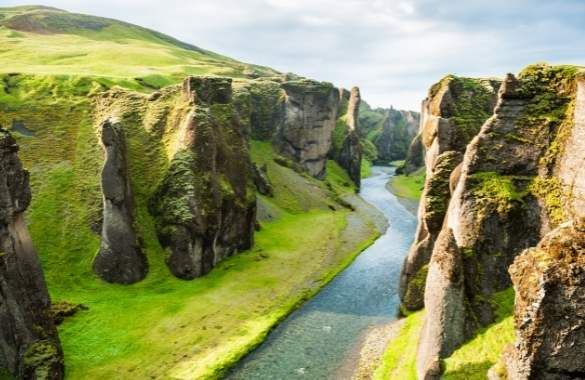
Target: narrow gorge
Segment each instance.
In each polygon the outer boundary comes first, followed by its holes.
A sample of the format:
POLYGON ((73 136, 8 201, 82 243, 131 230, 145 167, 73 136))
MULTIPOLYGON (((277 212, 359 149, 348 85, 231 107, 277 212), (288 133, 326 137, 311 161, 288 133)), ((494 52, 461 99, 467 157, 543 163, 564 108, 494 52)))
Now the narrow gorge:
MULTIPOLYGON (((356 57, 302 69, 335 80, 336 84, 233 59, 134 24, 42 6, 0 7, 0 380, 132 379, 549 380, 577 380, 585 377, 585 66, 539 63, 528 65, 517 74, 498 73, 498 77, 471 77, 503 66, 456 70, 413 65, 409 74, 383 64, 364 75, 354 69, 356 57), (389 105, 387 92, 402 106, 415 96, 421 113, 389 105), (431 73, 440 73, 425 95, 418 90, 431 73)), ((343 45, 365 65, 380 54, 356 54, 368 46, 354 13, 351 28, 343 20, 343 45), (351 44, 348 30, 365 42, 351 44)), ((309 16, 296 31, 305 38, 338 24, 309 16)), ((422 10, 406 3, 393 10, 405 20, 422 10)), ((280 24, 296 5, 279 5, 280 24)), ((417 52, 433 66, 440 53, 417 52)), ((387 24, 388 14, 381 12, 367 22, 387 24)), ((206 24, 185 9, 190 21, 203 29, 206 24)), ((331 18, 352 4, 341 2, 331 18)), ((243 6, 231 4, 238 19, 243 6)), ((319 51, 334 50, 333 39, 319 51)), ((278 6, 266 1, 267 14, 278 6)), ((425 19, 416 28, 434 26, 425 19)), ((454 43, 453 56, 462 48, 454 43)))

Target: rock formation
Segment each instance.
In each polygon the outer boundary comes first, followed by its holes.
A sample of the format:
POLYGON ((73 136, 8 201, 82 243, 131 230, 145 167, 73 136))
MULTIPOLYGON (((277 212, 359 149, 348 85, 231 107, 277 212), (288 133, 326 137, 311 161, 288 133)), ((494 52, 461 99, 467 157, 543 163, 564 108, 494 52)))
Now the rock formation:
POLYGON ((18 148, 14 139, 5 131, 0 128, 0 327, 0 369, 6 369, 15 377, 25 379, 62 379, 64 374, 63 357, 56 329, 50 313, 50 301, 40 264, 32 244, 25 221, 24 213, 31 201, 28 172, 23 169, 17 156, 18 148))
POLYGON ((504 370, 506 378, 513 380, 530 379, 579 379, 585 377, 585 345, 583 304, 585 296, 585 170, 582 165, 585 160, 585 78, 583 74, 576 74, 574 83, 569 71, 559 76, 566 81, 556 88, 572 99, 565 118, 558 127, 558 131, 541 163, 536 189, 543 208, 543 230, 565 222, 544 236, 536 247, 528 249, 518 256, 511 267, 510 272, 516 293, 515 312, 516 343, 505 351, 504 358, 504 370))
MULTIPOLYGON (((572 67, 537 65, 523 70, 518 79, 509 74, 501 87, 495 114, 486 122, 467 148, 460 168, 452 179, 455 185, 444 222, 431 256, 424 296, 426 316, 418 351, 417 370, 420 378, 438 378, 436 361, 448 356, 480 327, 494 321, 494 311, 490 301, 492 294, 511 286, 508 269, 517 255, 525 249, 536 245, 542 235, 570 217, 582 216, 582 171, 576 162, 583 162, 582 133, 579 121, 578 70, 572 67), (565 149, 571 146, 576 150, 570 151, 565 149)), ((512 272, 519 273, 525 265, 521 260, 512 272)), ((532 333, 520 331, 520 340, 532 333)), ((563 279, 569 282, 578 279, 575 272, 572 279, 563 279)), ((546 325, 535 321, 533 327, 546 325)), ((551 330, 552 335, 563 329, 551 330)), ((546 334, 540 328, 538 334, 546 334)), ((561 291, 559 296, 568 296, 561 291)))
POLYGON ((418 132, 420 121, 420 113, 411 111, 401 111, 392 109, 388 109, 380 133, 372 140, 377 149, 379 161, 387 163, 396 160, 405 159, 409 146, 418 132))
POLYGON ((412 144, 412 158, 421 153, 413 151, 426 151, 426 181, 419 208, 418 225, 415 240, 402 268, 400 287, 400 295, 403 307, 408 310, 417 310, 423 307, 424 288, 428 265, 435 241, 441 229, 450 197, 450 181, 453 171, 461 163, 465 149, 471 138, 477 134, 481 126, 492 113, 497 99, 498 81, 464 78, 448 76, 432 87, 427 98, 423 103, 422 112, 422 120, 419 136, 412 144), (420 148, 416 145, 418 140, 421 144, 420 148))
POLYGON ((184 279, 191 279, 208 273, 217 263, 238 251, 252 247, 256 210, 255 193, 252 181, 252 169, 245 135, 232 100, 231 78, 202 78, 190 77, 185 80, 184 93, 189 102, 190 110, 178 134, 178 146, 165 176, 151 200, 151 212, 155 215, 159 237, 162 243, 171 252, 166 262, 174 276, 184 279))
POLYGON ((585 219, 581 218, 572 223, 566 223, 546 235, 537 247, 528 249, 516 259, 510 270, 516 293, 515 308, 515 323, 517 338, 515 346, 506 353, 507 378, 511 380, 536 379, 582 379, 585 375, 585 311, 583 307, 585 301, 585 219))
POLYGON ((146 275, 148 268, 146 258, 139 245, 134 227, 134 199, 127 167, 126 143, 123 130, 120 125, 111 120, 107 120, 101 124, 101 138, 105 151, 105 162, 102 172, 103 218, 101 246, 93 264, 94 271, 103 279, 109 282, 129 284, 142 280, 146 275))
POLYGON ((274 142, 279 152, 301 164, 310 175, 317 178, 324 178, 326 171, 326 164, 328 155, 331 149, 332 141, 332 134, 336 126, 336 120, 339 102, 339 93, 331 84, 305 80, 284 82, 282 86, 285 94, 285 110, 283 123, 279 127, 274 142))
POLYGON ((359 123, 358 116, 361 100, 359 88, 355 87, 349 92, 340 88, 340 107, 338 113, 338 118, 337 125, 333 133, 333 142, 331 152, 331 156, 338 162, 340 166, 346 170, 349 176, 359 189, 361 181, 361 163, 362 155, 361 144, 359 136, 359 123))
POLYGON ((415 172, 420 168, 424 166, 425 154, 424 147, 422 143, 422 137, 419 132, 413 139, 408 149, 403 165, 397 168, 396 173, 399 174, 405 174, 407 175, 415 172))

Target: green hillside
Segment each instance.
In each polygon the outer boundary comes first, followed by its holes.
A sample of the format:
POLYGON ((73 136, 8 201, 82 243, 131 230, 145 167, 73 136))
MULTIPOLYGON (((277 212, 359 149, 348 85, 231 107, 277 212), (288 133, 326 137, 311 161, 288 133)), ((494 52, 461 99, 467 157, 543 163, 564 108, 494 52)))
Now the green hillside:
POLYGON ((71 13, 53 8, 33 6, 0 8, 0 73, 21 73, 53 75, 75 75, 107 77, 126 87, 158 87, 178 82, 188 75, 212 74, 239 78, 278 75, 276 71, 268 68, 247 64, 201 49, 158 32, 127 23, 110 19, 71 13))
POLYGON ((325 284, 381 233, 374 225, 375 212, 363 205, 346 173, 336 163, 328 162, 328 176, 323 182, 274 162, 279 157, 269 142, 252 141, 250 145, 252 160, 267 167, 274 190, 274 198, 258 196, 260 228, 254 248, 224 261, 207 276, 186 282, 173 277, 164 264, 165 253, 155 234, 153 217, 148 213, 148 202, 169 165, 167 154, 175 128, 185 109, 178 85, 161 89, 158 98, 143 93, 182 81, 187 74, 233 76, 235 100, 242 98, 242 85, 256 86, 254 92, 264 88, 256 76, 280 76, 271 69, 245 64, 181 42, 160 33, 118 21, 40 7, 0 8, 0 125, 11 130, 20 147, 19 157, 30 174, 33 200, 27 212, 28 226, 42 263, 52 300, 84 304, 89 308, 66 320, 59 328, 68 379, 105 378, 204 378, 216 375, 259 343, 274 324, 325 284), (93 273, 90 266, 99 246, 102 203, 100 176, 104 155, 98 140, 100 123, 106 114, 120 116, 128 141, 129 175, 136 198, 136 224, 151 268, 145 281, 129 286, 107 284, 93 273), (353 202, 358 212, 349 211, 346 201, 353 202))

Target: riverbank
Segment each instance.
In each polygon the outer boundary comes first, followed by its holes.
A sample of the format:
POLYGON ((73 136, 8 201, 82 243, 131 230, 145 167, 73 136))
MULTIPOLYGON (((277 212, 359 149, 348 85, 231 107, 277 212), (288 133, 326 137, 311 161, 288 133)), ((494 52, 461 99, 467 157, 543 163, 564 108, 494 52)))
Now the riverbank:
MULTIPOLYGON (((58 265, 45 261, 52 298, 57 301, 65 300, 86 305, 88 309, 66 320, 59 328, 65 354, 68 379, 100 378, 155 378, 202 379, 215 377, 263 341, 273 327, 326 284, 379 236, 382 230, 379 213, 356 196, 348 176, 334 163, 329 163, 327 181, 319 181, 273 162, 275 156, 270 144, 253 142, 252 153, 258 165, 266 165, 275 193, 273 198, 259 197, 258 201, 264 208, 261 230, 255 234, 255 247, 225 260, 206 276, 190 281, 182 281, 170 275, 164 263, 164 250, 149 251, 150 272, 144 281, 130 286, 115 285, 102 282, 94 276, 86 275, 71 283, 64 284, 54 272, 68 270, 74 265, 64 262, 58 265), (340 204, 338 198, 351 202, 356 211, 351 211, 340 204)), ((46 259, 50 247, 39 244, 40 251, 46 259)), ((33 207, 32 219, 36 220, 39 210, 33 207)), ((75 256, 67 255, 68 260, 74 260, 75 256)), ((82 267, 92 268, 89 262, 82 267)))
POLYGON ((418 210, 418 204, 424 188, 425 178, 425 169, 421 168, 415 172, 408 175, 398 175, 391 178, 387 185, 387 189, 396 196, 401 203, 411 212, 416 215, 418 210))
POLYGON ((393 173, 391 168, 373 167, 373 175, 362 181, 361 197, 382 212, 391 225, 375 243, 359 255, 353 263, 313 298, 292 314, 269 335, 262 345, 238 364, 229 374, 227 378, 232 380, 253 379, 296 378, 300 376, 317 379, 334 378, 347 378, 340 371, 352 371, 358 361, 347 358, 363 349, 380 357, 387 341, 383 331, 378 332, 374 339, 364 339, 377 327, 385 326, 396 319, 398 308, 397 288, 400 264, 412 240, 416 223, 414 216, 400 204, 396 198, 384 187, 393 173), (349 364, 344 370, 344 364, 349 364))

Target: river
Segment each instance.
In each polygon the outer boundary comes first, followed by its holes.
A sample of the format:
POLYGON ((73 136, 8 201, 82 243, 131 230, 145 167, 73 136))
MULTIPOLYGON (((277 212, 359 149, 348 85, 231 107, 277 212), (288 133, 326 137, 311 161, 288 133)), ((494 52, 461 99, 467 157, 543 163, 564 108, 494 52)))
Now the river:
POLYGON ((379 209, 389 221, 389 228, 375 243, 361 253, 351 265, 336 277, 313 298, 292 314, 271 332, 263 344, 240 362, 225 378, 230 379, 255 380, 298 379, 332 379, 337 377, 338 370, 347 355, 355 349, 364 333, 373 327, 386 324, 396 319, 398 308, 398 284, 401 265, 415 234, 416 218, 384 187, 394 173, 394 168, 374 167, 371 177, 363 180, 360 194, 365 200, 379 209))

